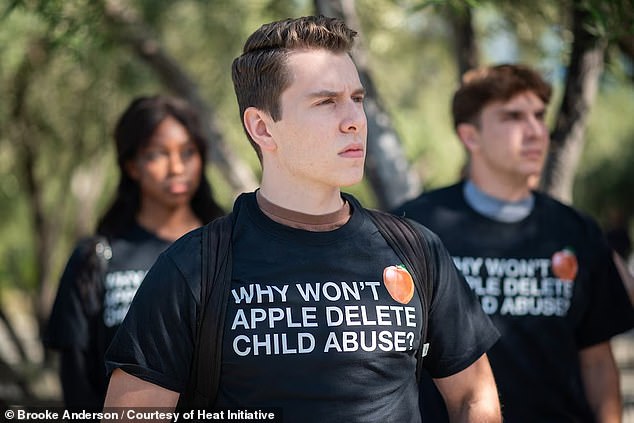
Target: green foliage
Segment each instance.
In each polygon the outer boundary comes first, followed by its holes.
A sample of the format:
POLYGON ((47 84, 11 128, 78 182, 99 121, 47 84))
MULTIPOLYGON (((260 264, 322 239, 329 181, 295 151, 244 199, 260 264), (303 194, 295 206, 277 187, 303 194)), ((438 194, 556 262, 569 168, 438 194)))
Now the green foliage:
MULTIPOLYGON (((106 17, 107 5, 115 5, 140 21, 139 30, 148 30, 164 50, 180 64, 213 109, 217 124, 232 151, 248 162, 257 176, 261 165, 242 131, 230 75, 231 62, 239 53, 246 37, 266 21, 314 13, 312 0, 89 0, 6 0, 0 4, 0 237, 0 301, 8 290, 20 290, 33 300, 46 277, 56 283, 76 239, 92 231, 99 215, 108 207, 118 181, 111 133, 117 118, 133 97, 167 91, 159 75, 122 40, 120 29, 106 17), (32 159, 36 193, 31 193, 26 172, 28 159, 32 159), (45 241, 43 229, 51 239, 45 257, 38 257, 36 247, 45 241), (48 274, 40 274, 39 259, 46 261, 48 274), (36 216, 33 195, 40 204, 42 215, 36 216)), ((355 0, 363 43, 367 49, 370 71, 384 107, 404 145, 408 159, 428 190, 457 180, 465 156, 450 123, 450 99, 458 81, 452 29, 446 18, 471 11, 482 64, 497 60, 522 61, 543 70, 556 87, 548 122, 561 97, 561 81, 565 71, 571 41, 569 1, 536 0, 529 3, 491 0, 355 0)), ((592 108, 585 149, 575 185, 575 204, 607 223, 614 210, 620 210, 632 220, 634 213, 634 124, 633 61, 611 46, 596 106, 592 108)), ((590 13, 593 30, 611 41, 634 35, 631 0, 584 0, 583 5, 590 13)), ((211 166, 206 170, 219 203, 229 212, 235 196, 218 168, 211 166)), ((367 181, 345 189, 372 207, 376 197, 367 181)))
POLYGON ((588 12, 591 18, 588 23, 588 27, 592 33, 607 39, 616 39, 622 36, 634 34, 634 3, 630 0, 612 0, 608 1, 600 0, 585 0, 580 2, 580 8, 588 12))
POLYGON ((408 158, 428 188, 452 182, 456 179, 463 161, 462 148, 454 134, 450 122, 449 107, 451 94, 457 83, 457 73, 453 65, 453 52, 448 46, 448 26, 434 14, 434 8, 416 8, 414 2, 398 2, 402 7, 395 7, 391 1, 368 1, 357 1, 357 8, 361 21, 364 41, 370 52, 370 68, 381 98, 405 147, 408 158))
POLYGON ((610 223, 611 216, 617 211, 630 218, 634 218, 634 166, 634 120, 627 118, 634 110, 631 83, 608 74, 602 83, 602 93, 593 109, 587 135, 586 145, 575 183, 575 201, 578 206, 595 216, 606 226, 610 223))
MULTIPOLYGON (((0 102, 0 124, 9 130, 0 133, 0 216, 4 224, 0 226, 0 233, 6 241, 0 247, 0 287, 11 287, 35 292, 40 280, 34 246, 42 240, 41 227, 34 226, 33 197, 27 196, 27 180, 23 168, 26 151, 32 152, 34 178, 38 188, 37 199, 41 204, 45 228, 51 232, 54 248, 48 256, 56 279, 77 237, 92 231, 97 218, 109 203, 117 182, 111 131, 118 117, 133 96, 166 91, 160 80, 151 68, 120 42, 103 12, 105 2, 76 0, 14 1, 0 11, 0 96, 7 101, 0 102), (15 81, 24 81, 25 90, 21 91, 15 81)), ((259 163, 242 131, 237 114, 229 70, 231 61, 240 51, 241 44, 248 34, 265 20, 311 13, 309 2, 295 2, 283 7, 279 2, 263 1, 140 1, 116 3, 146 24, 168 53, 177 59, 200 88, 202 96, 210 100, 218 117, 220 127, 238 154, 248 158, 254 169, 259 168, 259 163)), ((227 209, 233 200, 215 174, 211 180, 227 209)))
MULTIPOLYGON (((58 274, 76 238, 92 229, 98 216, 108 204, 117 184, 111 131, 117 118, 133 96, 166 91, 156 73, 117 37, 117 33, 104 14, 104 3, 113 2, 141 20, 168 53, 177 60, 199 88, 201 96, 212 105, 219 126, 230 147, 259 174, 260 165, 241 128, 229 70, 246 37, 265 21, 314 13, 312 0, 279 1, 273 0, 127 0, 14 0, 0 7, 0 99, 0 127, 8 129, 0 134, 0 235, 5 240, 0 247, 0 286, 36 287, 34 246, 38 239, 21 166, 25 144, 34 148, 36 182, 40 185, 45 218, 54 233, 53 270, 58 274), (81 181, 87 181, 95 200, 88 204, 81 181), (26 77, 26 92, 18 92, 16 81, 26 77), (18 104, 23 112, 16 117, 18 104)), ((472 7, 476 36, 481 44, 481 62, 486 63, 493 59, 486 47, 502 37, 517 54, 514 58, 543 69, 557 85, 565 67, 570 41, 568 1, 511 2, 498 0, 356 0, 364 46, 368 49, 370 70, 382 102, 404 144, 408 158, 428 189, 456 181, 465 156, 450 124, 449 102, 458 80, 450 27, 445 16, 464 12, 467 6, 472 7)), ((634 130, 624 111, 634 111, 631 81, 631 65, 611 50, 610 59, 589 128, 586 151, 579 174, 576 195, 579 204, 597 214, 605 213, 599 207, 612 201, 627 205, 632 158, 623 151, 634 151, 634 130)), ((612 37, 632 30, 628 0, 609 2, 588 0, 584 3, 594 16, 597 27, 612 37)), ((215 167, 207 170, 220 203, 228 210, 234 197, 215 167)), ((367 182, 347 189, 372 206, 374 196, 367 182)))

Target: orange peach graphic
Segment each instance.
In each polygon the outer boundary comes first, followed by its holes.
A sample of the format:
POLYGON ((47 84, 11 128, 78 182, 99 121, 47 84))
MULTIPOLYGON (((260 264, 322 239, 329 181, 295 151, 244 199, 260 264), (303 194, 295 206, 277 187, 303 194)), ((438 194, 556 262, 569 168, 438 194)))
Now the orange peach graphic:
POLYGON ((566 281, 573 281, 576 276, 578 269, 578 263, 575 253, 570 249, 566 248, 562 250, 555 252, 552 257, 552 269, 555 276, 566 281))
POLYGON ((383 276, 383 282, 393 299, 398 302, 404 304, 408 304, 414 296, 414 283, 411 275, 403 265, 399 265, 397 266, 389 266, 384 269, 383 276))

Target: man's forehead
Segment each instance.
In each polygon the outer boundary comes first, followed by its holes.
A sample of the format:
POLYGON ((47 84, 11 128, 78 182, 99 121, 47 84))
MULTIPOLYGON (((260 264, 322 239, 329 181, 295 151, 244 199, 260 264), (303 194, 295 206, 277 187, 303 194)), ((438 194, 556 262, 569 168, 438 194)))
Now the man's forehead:
POLYGON ((546 107, 544 103, 538 95, 532 91, 525 91, 514 96, 508 101, 503 104, 508 107, 513 107, 520 106, 534 108, 541 108, 546 107))
POLYGON ((310 89, 311 92, 334 92, 345 91, 346 89, 355 91, 363 89, 356 66, 348 54, 344 52, 340 53, 336 53, 321 49, 313 49, 309 50, 299 50, 288 56, 287 66, 289 66, 290 86, 298 82, 310 89))
POLYGON ((486 108, 492 111, 498 111, 502 112, 507 111, 540 111, 546 109, 546 105, 533 91, 527 91, 516 94, 508 100, 504 101, 500 100, 489 103, 486 108))
POLYGON ((287 64, 288 68, 293 79, 302 78, 316 81, 327 80, 331 79, 335 81, 346 79, 352 79, 359 80, 358 73, 356 66, 348 54, 344 52, 339 53, 333 52, 323 49, 302 49, 289 54, 287 64))

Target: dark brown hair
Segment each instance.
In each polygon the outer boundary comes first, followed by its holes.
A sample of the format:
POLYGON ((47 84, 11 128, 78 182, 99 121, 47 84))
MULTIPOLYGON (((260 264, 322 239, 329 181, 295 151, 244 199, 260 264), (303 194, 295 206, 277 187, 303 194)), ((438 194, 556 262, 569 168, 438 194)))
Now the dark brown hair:
POLYGON ((111 205, 99 222, 97 228, 97 233, 109 237, 118 236, 129 229, 134 223, 140 206, 140 189, 138 183, 129 176, 126 170, 126 163, 135 158, 141 149, 148 145, 151 137, 161 122, 171 116, 183 125, 189 134, 197 149, 202 161, 202 173, 200 183, 190 202, 193 213, 205 224, 224 213, 212 197, 211 188, 204 171, 205 167, 207 144, 202 132, 196 110, 183 100, 167 96, 158 95, 147 97, 138 97, 134 99, 120 117, 116 126, 114 134, 120 178, 116 195, 111 205))
MULTIPOLYGON (((357 32, 347 27, 343 20, 321 16, 309 16, 282 20, 263 25, 248 38, 244 46, 242 54, 233 61, 232 70, 232 77, 239 108, 241 121, 247 107, 254 107, 269 113, 274 120, 278 121, 281 117, 279 100, 282 92, 287 88, 291 81, 286 65, 288 56, 293 50, 308 49, 324 49, 337 53, 350 52, 357 32)), ((247 132, 247 136, 261 160, 260 149, 247 132)))
POLYGON ((485 106, 494 101, 507 101, 516 95, 527 91, 534 92, 545 104, 549 102, 552 90, 551 85, 544 80, 536 71, 526 66, 517 64, 503 64, 470 70, 463 75, 461 85, 454 95, 452 102, 452 114, 455 128, 462 123, 470 123, 477 124, 480 113, 485 106))

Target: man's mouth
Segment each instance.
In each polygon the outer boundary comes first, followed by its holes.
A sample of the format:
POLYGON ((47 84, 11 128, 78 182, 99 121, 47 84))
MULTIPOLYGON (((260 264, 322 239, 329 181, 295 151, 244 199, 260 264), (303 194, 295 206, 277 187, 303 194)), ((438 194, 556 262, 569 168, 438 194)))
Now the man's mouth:
POLYGON ((543 151, 541 150, 525 150, 522 154, 523 157, 530 159, 537 160, 542 159, 543 155, 543 151))
POLYGON ((363 158, 364 156, 364 150, 363 145, 359 143, 360 144, 352 144, 348 146, 343 150, 339 153, 339 156, 347 158, 363 158))

